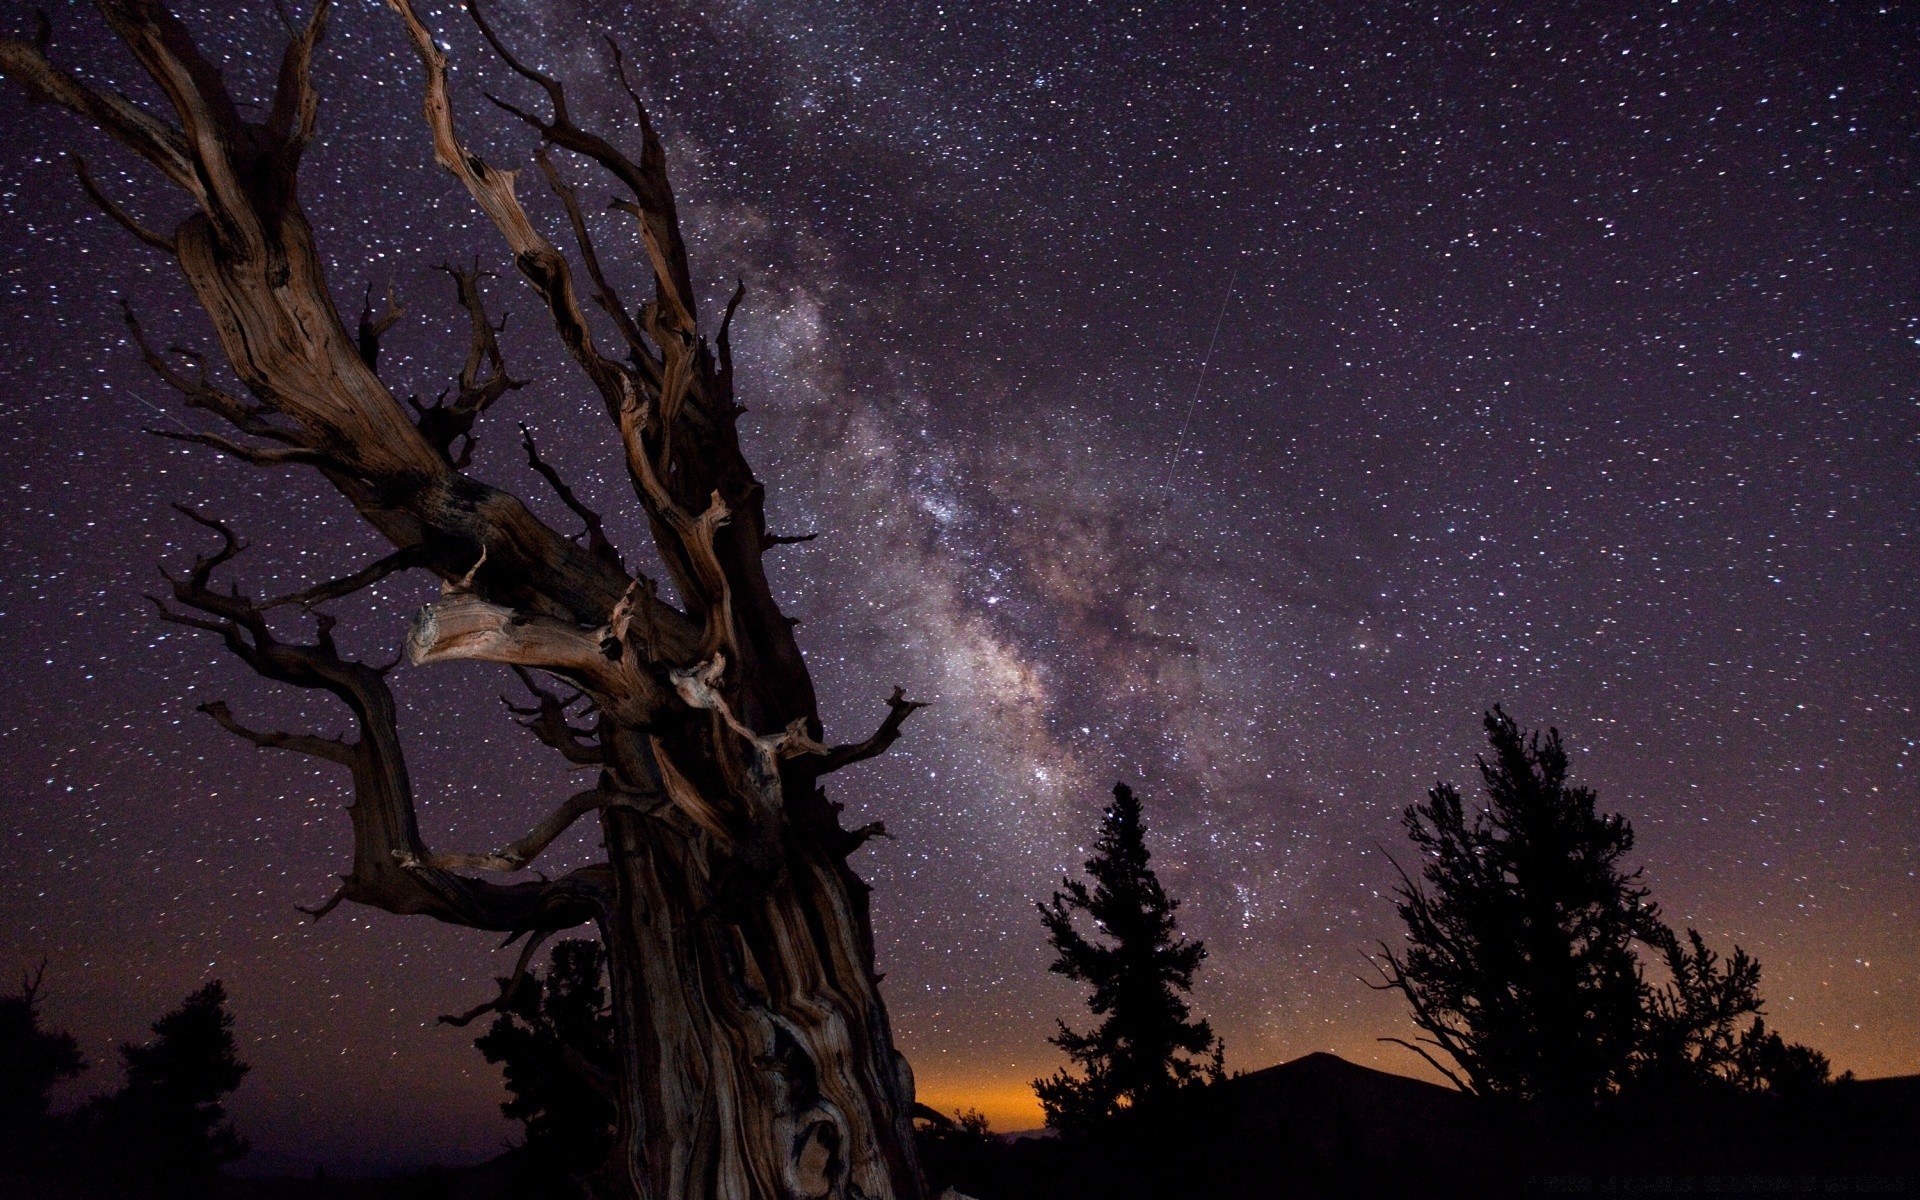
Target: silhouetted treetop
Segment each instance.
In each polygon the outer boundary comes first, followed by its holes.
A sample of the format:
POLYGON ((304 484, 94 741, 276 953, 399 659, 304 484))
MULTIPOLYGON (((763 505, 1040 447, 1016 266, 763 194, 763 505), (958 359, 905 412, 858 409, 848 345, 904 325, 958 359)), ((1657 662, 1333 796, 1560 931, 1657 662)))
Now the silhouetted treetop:
POLYGON ((1050 1127, 1082 1130, 1120 1110, 1151 1101, 1197 1079, 1221 1074, 1221 1047, 1206 1020, 1193 1020, 1184 995, 1191 990, 1194 973, 1205 957, 1204 943, 1176 935, 1177 900, 1167 897, 1150 865, 1139 800, 1127 786, 1118 783, 1103 817, 1093 856, 1084 864, 1091 882, 1070 879, 1038 908, 1056 956, 1049 970, 1090 986, 1088 1007, 1101 1020, 1089 1033, 1076 1033, 1062 1022, 1051 1042, 1065 1051, 1082 1072, 1077 1076, 1065 1070, 1034 1083, 1050 1127), (1091 921, 1096 934, 1083 935, 1075 920, 1083 915, 1091 921))
POLYGON ((1637 868, 1628 868, 1635 834, 1623 815, 1601 813, 1593 790, 1570 782, 1567 753, 1557 730, 1526 733, 1497 706, 1483 718, 1490 752, 1478 758, 1486 802, 1471 812, 1451 784, 1439 783, 1402 820, 1422 860, 1417 880, 1401 869, 1395 907, 1406 928, 1405 949, 1380 945, 1378 987, 1401 992, 1423 1037, 1384 1039, 1410 1047, 1464 1090, 1577 1108, 1630 1087, 1662 1091, 1717 1084, 1748 1090, 1827 1077, 1825 1057, 1769 1035, 1760 1021, 1759 964, 1738 947, 1723 960, 1691 929, 1684 942, 1663 923, 1637 868), (1656 988, 1645 977, 1646 950, 1665 968, 1669 980, 1656 988))

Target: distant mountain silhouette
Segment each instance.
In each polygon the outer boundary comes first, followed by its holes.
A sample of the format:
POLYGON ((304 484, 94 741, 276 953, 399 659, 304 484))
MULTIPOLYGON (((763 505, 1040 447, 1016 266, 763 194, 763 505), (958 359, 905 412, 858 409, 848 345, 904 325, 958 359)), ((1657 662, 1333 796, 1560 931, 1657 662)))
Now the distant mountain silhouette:
POLYGON ((1341 1159, 1458 1168, 1467 1166, 1501 1135, 1499 1121, 1472 1097, 1448 1087, 1351 1063, 1331 1053, 1317 1052, 1286 1063, 1237 1076, 1218 1085, 1214 1098, 1233 1143, 1251 1147, 1285 1145, 1330 1163, 1341 1159))

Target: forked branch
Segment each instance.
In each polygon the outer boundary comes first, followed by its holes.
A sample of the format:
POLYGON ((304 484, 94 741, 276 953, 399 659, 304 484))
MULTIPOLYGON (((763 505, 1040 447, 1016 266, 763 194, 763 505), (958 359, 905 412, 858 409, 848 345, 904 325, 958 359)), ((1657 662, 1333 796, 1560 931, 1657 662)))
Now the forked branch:
MULTIPOLYGON (((238 721, 223 702, 211 702, 202 709, 222 727, 262 748, 295 750, 349 767, 356 800, 349 810, 354 828, 354 860, 339 892, 320 912, 346 898, 394 912, 428 914, 451 923, 498 930, 566 928, 594 918, 604 902, 611 875, 604 865, 582 868, 550 881, 504 885, 472 879, 435 865, 419 833, 409 777, 399 744, 396 709, 382 670, 342 658, 331 637, 331 619, 321 613, 316 641, 306 644, 283 642, 270 629, 262 609, 234 588, 222 593, 211 586, 211 573, 246 548, 227 525, 182 508, 195 522, 221 533, 220 549, 197 557, 188 575, 172 582, 178 610, 155 601, 170 621, 215 633, 258 674, 280 682, 327 691, 344 701, 354 716, 360 736, 353 741, 255 730, 238 721)), ((549 829, 572 809, 591 811, 578 797, 507 851, 531 856, 566 828, 549 829)))
POLYGON ((889 712, 876 732, 859 743, 838 745, 831 748, 820 758, 812 773, 817 776, 826 774, 851 764, 875 757, 885 752, 898 738, 905 720, 915 711, 928 706, 924 703, 906 700, 903 688, 896 686, 887 700, 889 712))

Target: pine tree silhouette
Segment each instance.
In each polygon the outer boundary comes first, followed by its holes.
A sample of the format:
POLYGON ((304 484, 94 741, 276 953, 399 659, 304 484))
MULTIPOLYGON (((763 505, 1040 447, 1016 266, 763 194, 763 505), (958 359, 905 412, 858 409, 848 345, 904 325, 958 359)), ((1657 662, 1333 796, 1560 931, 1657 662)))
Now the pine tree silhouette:
POLYGON ((1442 782, 1404 815, 1404 826, 1424 860, 1418 883, 1401 870, 1395 906, 1407 929, 1404 953, 1381 943, 1376 987, 1401 992, 1425 1037, 1382 1039, 1412 1048, 1464 1090, 1578 1108, 1630 1088, 1643 1096, 1701 1089, 1800 1090, 1825 1084, 1831 1073, 1826 1057, 1765 1029, 1759 992, 1760 964, 1738 946, 1723 959, 1691 928, 1684 941, 1663 923, 1638 870, 1624 864, 1635 838, 1624 816, 1599 814, 1592 790, 1569 783, 1567 755, 1557 731, 1525 733, 1497 706, 1483 720, 1492 755, 1478 759, 1487 806, 1470 815, 1456 789, 1442 782), (1668 979, 1656 988, 1645 979, 1643 951, 1665 967, 1668 979))
POLYGON ((1405 829, 1424 859, 1419 884, 1402 872, 1396 907, 1407 928, 1405 954, 1381 943, 1379 988, 1401 991, 1426 1037, 1390 1040, 1413 1049, 1465 1090, 1570 1105, 1588 1104, 1622 1085, 1632 1070, 1647 991, 1634 944, 1662 928, 1638 871, 1624 867, 1635 837, 1623 816, 1599 814, 1593 791, 1569 784, 1567 756, 1557 730, 1525 735, 1497 705, 1483 720, 1492 754, 1478 759, 1488 806, 1469 817, 1458 791, 1443 782, 1404 814, 1405 829), (1431 1050, 1453 1060, 1449 1068, 1431 1050))
POLYGON ((1737 945, 1725 960, 1709 948, 1697 931, 1688 928, 1685 942, 1664 928, 1657 931, 1655 943, 1664 956, 1671 979, 1649 996, 1634 1086, 1644 1092, 1679 1092, 1703 1089, 1792 1092, 1818 1087, 1830 1081, 1832 1067, 1825 1056, 1805 1046, 1789 1042, 1766 1028, 1759 988, 1761 965, 1737 945), (1739 1023, 1746 1017, 1754 1018, 1742 1029, 1739 1023))
POLYGON ((116 1171, 125 1179, 164 1194, 201 1194, 220 1166, 244 1155, 248 1145, 227 1120, 222 1100, 239 1085, 250 1068, 238 1058, 223 985, 216 979, 196 991, 151 1026, 156 1039, 143 1045, 123 1044, 120 1049, 127 1073, 127 1084, 117 1093, 88 1102, 78 1118, 95 1152, 97 1168, 116 1171))
POLYGON ((74 1038, 68 1032, 44 1029, 39 1022, 38 993, 45 967, 45 962, 31 977, 23 976, 20 995, 0 997, 0 1161, 19 1167, 43 1160, 55 1124, 49 1115, 50 1093, 56 1083, 78 1076, 87 1066, 74 1038))
POLYGON ((503 1114, 522 1122, 526 1132, 527 1187, 546 1195, 570 1195, 604 1165, 613 1145, 617 1113, 607 1089, 617 1073, 611 1012, 603 984, 601 949, 597 941, 574 938, 554 945, 545 977, 530 971, 506 998, 490 1029, 474 1042, 490 1063, 502 1064, 510 1099, 502 1104, 503 1114))
POLYGON ((1203 942, 1175 936, 1176 900, 1167 897, 1149 863, 1139 800, 1125 784, 1117 784, 1102 821, 1094 855, 1084 865, 1092 883, 1071 879, 1038 907, 1056 956, 1050 970, 1091 986, 1088 1008, 1102 1019, 1089 1033, 1076 1033, 1063 1022, 1051 1042, 1066 1052, 1081 1073, 1064 1070, 1033 1083, 1050 1127, 1070 1132, 1085 1132, 1120 1111, 1156 1101, 1192 1082, 1221 1077, 1223 1049, 1206 1020, 1191 1020, 1186 996, 1205 953, 1203 942), (1075 923, 1080 913, 1091 919, 1099 938, 1084 936, 1075 923))

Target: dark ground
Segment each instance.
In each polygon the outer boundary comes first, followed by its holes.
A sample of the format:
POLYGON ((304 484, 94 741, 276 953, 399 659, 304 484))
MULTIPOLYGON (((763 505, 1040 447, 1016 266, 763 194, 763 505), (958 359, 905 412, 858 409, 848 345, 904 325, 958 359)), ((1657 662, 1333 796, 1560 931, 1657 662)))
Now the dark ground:
POLYGON ((1124 1121, 1110 1137, 1077 1145, 1044 1138, 990 1146, 954 1144, 942 1163, 960 1190, 983 1200, 1116 1200, 1129 1197, 1429 1197, 1666 1196, 1767 1197, 1848 1195, 1920 1196, 1920 1076, 1843 1083, 1804 1099, 1731 1095, 1686 1105, 1647 1106, 1554 1123, 1522 1108, 1497 1106, 1433 1084, 1360 1067, 1328 1054, 1317 1054, 1207 1087, 1151 1121, 1124 1121))
MULTIPOLYGON (((1163 1112, 1120 1121, 1110 1135, 1076 1144, 1046 1137, 935 1137, 927 1146, 930 1171, 977 1200, 1168 1200, 1436 1198, 1710 1196, 1724 1200, 1823 1196, 1920 1197, 1920 1076, 1844 1082, 1804 1098, 1730 1095, 1703 1102, 1597 1112, 1579 1121, 1548 1121, 1537 1112, 1483 1102, 1446 1088, 1316 1054, 1197 1090, 1163 1112)), ((206 1200, 518 1200, 510 1154, 486 1164, 429 1170, 391 1179, 222 1180, 206 1200)), ((93 1200, 95 1194, 10 1174, 0 1165, 0 1198, 7 1200, 93 1200)))

